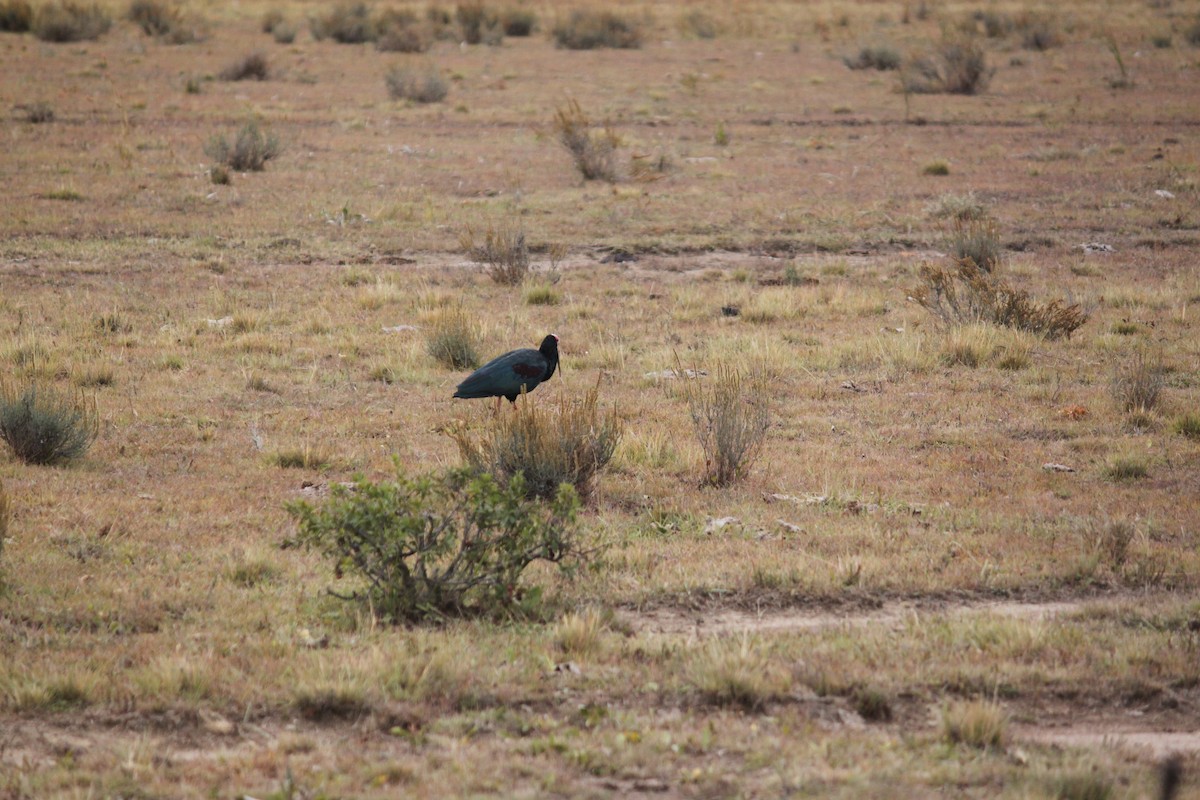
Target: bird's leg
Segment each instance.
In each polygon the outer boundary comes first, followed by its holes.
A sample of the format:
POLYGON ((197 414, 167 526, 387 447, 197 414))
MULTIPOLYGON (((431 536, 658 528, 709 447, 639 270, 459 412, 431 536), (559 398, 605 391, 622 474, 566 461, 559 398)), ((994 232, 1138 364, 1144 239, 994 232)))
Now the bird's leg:
POLYGON ((494 413, 498 415, 500 413, 501 403, 501 397, 497 394, 496 399, 494 413))

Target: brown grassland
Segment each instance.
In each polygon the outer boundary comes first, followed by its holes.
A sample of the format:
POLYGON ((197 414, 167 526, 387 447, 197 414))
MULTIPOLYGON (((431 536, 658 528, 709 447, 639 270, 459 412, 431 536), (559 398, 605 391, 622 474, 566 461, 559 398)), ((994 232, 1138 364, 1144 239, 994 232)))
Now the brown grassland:
POLYGON ((1184 798, 1200 795, 1200 5, 1194 0, 1119 3, 1072 0, 1041 12, 1006 0, 608 3, 642 33, 640 48, 557 49, 550 31, 583 3, 528 2, 539 29, 489 46, 433 36, 421 54, 313 39, 307 20, 333 6, 299 0, 229 4, 188 0, 183 41, 148 35, 113 4, 113 25, 96 40, 57 43, 1 32, 0 382, 48 385, 95 402, 99 436, 83 458, 33 467, 0 449, 0 717, 0 797, 963 797, 1060 798, 1157 797, 1161 759, 1181 752, 1184 798), (528 616, 394 627, 331 595, 333 566, 314 552, 285 547, 297 525, 284 506, 361 475, 386 478, 394 456, 414 474, 460 464, 447 424, 490 425, 491 402, 449 399, 462 374, 431 357, 424 335, 449 314, 465 315, 483 359, 560 334, 563 372, 520 403, 550 405, 598 390, 625 432, 579 523, 595 561, 572 581, 538 565, 526 575, 547 587, 545 603, 528 616), (1003 253, 994 274, 1038 301, 1077 303, 1090 318, 1069 337, 1052 338, 983 322, 941 320, 913 300, 926 265, 947 265, 956 220, 982 216, 1003 253), (653 373, 726 366, 752 372, 771 413, 759 460, 728 487, 704 486, 705 463, 679 382, 653 373), (946 38, 970 37, 985 49, 990 79, 974 94, 902 92, 908 72, 848 67, 862 47, 891 48, 906 61, 946 38), (572 105, 611 133, 616 181, 582 180, 553 125, 572 105), (461 243, 489 227, 524 231, 532 275, 514 287, 492 280, 461 243), (215 167, 213 137, 233 138, 250 120, 278 148, 258 171, 215 167), (403 68, 437 92, 395 100, 384 77, 403 68), (253 55, 251 80, 221 79, 253 55))

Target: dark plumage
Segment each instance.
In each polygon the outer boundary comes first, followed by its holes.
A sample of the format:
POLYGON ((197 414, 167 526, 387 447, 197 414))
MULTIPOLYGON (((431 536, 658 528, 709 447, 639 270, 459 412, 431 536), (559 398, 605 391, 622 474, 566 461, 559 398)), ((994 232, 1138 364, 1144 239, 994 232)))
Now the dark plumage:
POLYGON ((556 370, 559 361, 558 336, 549 333, 543 340, 538 349, 525 348, 509 352, 494 359, 478 369, 459 384, 453 397, 466 399, 492 397, 504 397, 514 404, 521 391, 530 392, 541 383, 550 379, 556 370))

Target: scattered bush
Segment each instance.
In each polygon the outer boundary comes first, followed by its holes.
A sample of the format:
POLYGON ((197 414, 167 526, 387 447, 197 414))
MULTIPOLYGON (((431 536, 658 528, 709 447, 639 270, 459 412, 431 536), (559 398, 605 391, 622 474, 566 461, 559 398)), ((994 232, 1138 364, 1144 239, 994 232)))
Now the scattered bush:
POLYGON ((227 167, 221 163, 210 167, 210 180, 213 185, 230 185, 232 182, 232 177, 227 167))
POLYGON ((926 206, 926 213, 937 219, 950 219, 960 223, 984 220, 988 215, 986 207, 976 196, 972 191, 964 195, 957 195, 950 193, 941 195, 936 201, 926 206))
POLYGON ((52 107, 48 104, 44 102, 35 102, 20 107, 24 112, 25 120, 32 124, 43 124, 53 121, 55 117, 55 113, 52 107))
POLYGON ((476 347, 478 335, 474 324, 467 313, 460 307, 438 310, 426 329, 426 350, 432 358, 444 367, 455 370, 472 369, 480 365, 476 347))
POLYGON ((99 422, 94 402, 88 400, 81 394, 63 394, 47 386, 30 385, 19 389, 11 382, 0 382, 0 438, 7 442, 21 461, 31 464, 54 464, 72 460, 85 455, 98 434, 99 422))
POLYGON ((1021 32, 1022 47, 1029 50, 1043 51, 1062 45, 1063 38, 1055 19, 1045 14, 1029 13, 1020 19, 1017 26, 1021 32))
POLYGON ((1088 314, 1077 304, 1066 304, 1057 300, 1042 304, 1032 300, 1026 292, 1012 288, 996 276, 982 269, 969 259, 962 259, 949 268, 926 264, 920 268, 921 284, 909 297, 947 324, 986 322, 1030 332, 1049 339, 1068 337, 1088 320, 1088 314))
POLYGON ((71 42, 93 40, 98 38, 111 28, 112 19, 108 11, 95 3, 88 5, 72 0, 53 0, 38 8, 33 16, 30 28, 37 38, 49 42, 71 42))
POLYGON ((132 0, 127 11, 127 18, 139 26, 145 34, 152 36, 165 36, 180 22, 180 14, 178 8, 161 0, 132 0))
POLYGON ((1111 383, 1111 393, 1118 407, 1126 413, 1145 413, 1154 409, 1158 404, 1162 390, 1165 384, 1165 371, 1160 358, 1148 356, 1144 351, 1138 350, 1132 357, 1117 365, 1114 371, 1111 383))
POLYGON ((985 36, 992 38, 1004 37, 1012 33, 1016 26, 1015 22, 1012 16, 1006 13, 993 10, 987 10, 976 13, 976 19, 981 22, 985 36))
POLYGON ((760 452, 769 426, 769 392, 765 375, 760 372, 743 373, 735 367, 723 363, 717 367, 708 386, 697 370, 686 374, 682 368, 676 371, 682 375, 695 375, 680 382, 687 401, 694 428, 705 456, 705 470, 704 483, 720 487, 728 485, 745 476, 760 452))
POLYGON ((945 161, 940 159, 927 163, 922 169, 922 174, 933 176, 945 176, 950 174, 950 165, 945 161))
POLYGON ((600 48, 631 49, 641 48, 642 34, 640 25, 629 17, 613 12, 588 9, 576 9, 571 11, 567 18, 558 22, 553 28, 552 35, 558 47, 575 50, 583 50, 600 48))
POLYGON ((557 402, 546 407, 523 399, 512 412, 495 415, 477 439, 463 422, 447 426, 444 430, 455 442, 465 463, 477 471, 488 472, 506 481, 519 473, 523 474, 525 491, 531 496, 552 497, 563 483, 571 484, 584 503, 590 502, 594 495, 596 477, 610 461, 621 437, 622 429, 614 413, 603 414, 598 408, 598 384, 580 400, 570 401, 560 395, 557 402))
POLYGON ((720 34, 720 26, 712 16, 699 9, 694 9, 681 14, 678 24, 679 29, 684 35, 702 39, 714 39, 720 34))
POLYGON ((320 41, 329 38, 339 43, 352 44, 373 41, 377 35, 376 22, 372 19, 369 6, 364 3, 347 3, 336 6, 324 15, 314 17, 310 19, 310 32, 315 40, 320 41))
POLYGON ((537 16, 534 11, 522 8, 509 8, 501 14, 500 21, 504 34, 511 37, 529 37, 537 28, 537 16))
POLYGON ((1110 520, 1097 530, 1092 531, 1090 546, 1107 566, 1115 572, 1119 572, 1128 559, 1129 549, 1136 533, 1135 527, 1126 520, 1110 520))
POLYGON ((986 88, 993 71, 987 68, 985 49, 976 36, 960 36, 945 37, 933 55, 919 56, 909 61, 902 70, 901 82, 905 91, 920 94, 936 93, 977 94, 986 88))
POLYGON ((576 100, 571 100, 566 106, 556 109, 554 127, 559 143, 570 153, 579 172, 585 180, 601 179, 611 183, 618 180, 616 153, 621 143, 619 137, 609 128, 599 131, 593 130, 591 122, 576 100))
POLYGON ((224 81, 265 80, 269 77, 269 68, 266 57, 262 53, 254 52, 230 64, 219 73, 219 78, 224 81))
POLYGON ((503 31, 499 16, 486 7, 481 0, 467 0, 456 5, 455 18, 458 23, 463 41, 468 44, 481 44, 497 45, 502 41, 503 31))
POLYGON ((889 46, 863 46, 856 55, 843 57, 843 61, 847 67, 853 70, 875 69, 881 71, 898 70, 902 62, 899 52, 889 46))
POLYGON ((271 32, 274 41, 279 44, 290 44, 294 42, 299 31, 296 25, 291 22, 284 21, 274 26, 271 32))
POLYGON ((362 584, 348 595, 334 594, 347 599, 366 599, 376 617, 392 622, 419 621, 464 614, 509 615, 520 612, 523 602, 536 599, 538 591, 527 592, 521 585, 522 572, 534 561, 551 561, 567 573, 585 557, 578 546, 574 523, 579 501, 570 486, 556 487, 549 505, 529 500, 525 478, 518 473, 502 484, 489 475, 460 470, 412 478, 405 475, 397 460, 395 479, 376 483, 360 478, 352 489, 335 485, 330 499, 319 509, 299 501, 286 508, 300 523, 296 543, 319 551, 334 561, 337 577, 347 573, 362 584))
POLYGON ((420 71, 398 66, 390 70, 384 78, 390 95, 394 99, 402 99, 422 103, 430 103, 442 101, 448 93, 448 84, 435 69, 431 68, 420 71))
POLYGON ((268 34, 273 33, 278 26, 284 23, 286 18, 283 12, 278 9, 271 9, 263 14, 261 21, 261 31, 268 34))
POLYGON ((33 8, 26 0, 0 0, 0 32, 24 33, 30 29, 33 17, 33 8))
POLYGON ((261 132, 257 123, 252 120, 243 126, 232 143, 223 136, 214 136, 206 147, 205 152, 218 163, 237 171, 262 171, 267 161, 277 157, 282 149, 277 138, 273 133, 265 134, 261 132))
POLYGON ((482 265, 484 272, 498 284, 509 286, 520 285, 531 273, 531 259, 523 228, 502 223, 496 224, 489 223, 480 240, 476 239, 473 229, 469 226, 459 239, 467 258, 482 265))
POLYGON ((981 749, 1000 749, 1006 740, 1007 718, 1003 711, 996 703, 984 701, 972 701, 970 702, 958 702, 944 708, 942 712, 942 728, 944 737, 950 744, 962 744, 981 749))

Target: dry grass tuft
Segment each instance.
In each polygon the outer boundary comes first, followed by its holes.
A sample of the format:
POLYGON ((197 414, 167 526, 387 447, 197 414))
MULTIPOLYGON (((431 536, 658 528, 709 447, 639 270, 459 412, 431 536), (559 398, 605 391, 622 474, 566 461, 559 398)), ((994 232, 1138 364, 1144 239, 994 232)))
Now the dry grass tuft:
MULTIPOLYGON (((701 377, 687 378, 679 383, 687 401, 694 429, 705 456, 705 470, 704 483, 720 487, 728 485, 744 477, 761 451, 770 421, 769 404, 770 390, 766 374, 758 370, 745 373, 737 367, 721 363, 715 368, 711 381, 701 377)), ((686 374, 680 368, 677 373, 686 374)))
POLYGON ((444 367, 455 370, 472 369, 478 366, 480 362, 477 350, 479 336, 477 326, 466 311, 460 306, 449 308, 442 308, 432 313, 428 323, 425 335, 426 352, 438 363, 444 367))
POLYGON ((949 268, 926 264, 920 268, 921 284, 909 295, 912 299, 946 324, 964 324, 984 322, 1030 332, 1048 339, 1067 338, 1087 321, 1089 315, 1077 304, 1067 305, 1057 300, 1044 304, 1032 300, 1026 292, 1012 288, 998 277, 979 268, 972 259, 964 259, 949 268))
POLYGON ((1144 460, 1140 457, 1129 455, 1122 455, 1114 458, 1106 465, 1104 473, 1106 478, 1113 481, 1132 481, 1144 479, 1149 476, 1149 470, 1144 460))
POLYGON ((557 109, 553 126, 559 142, 571 155, 578 170, 585 180, 597 179, 615 183, 619 178, 616 155, 622 141, 611 128, 605 127, 603 131, 593 129, 591 121, 575 99, 566 105, 557 109))
MULTIPOLYGON (((1050 782, 1051 796, 1057 800, 1109 800, 1116 796, 1116 788, 1112 779, 1105 774, 1092 771, 1086 771, 1061 776, 1050 782)), ((1164 799, 1171 796, 1164 794, 1164 799)))
POLYGON ((105 8, 96 3, 86 4, 72 0, 53 0, 37 8, 31 22, 30 29, 39 40, 59 43, 95 40, 108 31, 112 23, 112 17, 105 8))
POLYGON ((557 47, 575 50, 585 50, 601 48, 634 49, 641 47, 643 37, 641 25, 629 16, 611 11, 588 9, 573 9, 565 19, 556 23, 552 32, 557 47))
POLYGON ((957 260, 970 259, 977 267, 985 272, 991 273, 1000 265, 1003 255, 1003 246, 1000 239, 998 227, 994 221, 984 218, 963 219, 959 216, 955 221, 950 243, 950 254, 957 260))
POLYGON ((223 136, 214 136, 205 148, 206 154, 219 164, 237 171, 260 171, 264 169, 266 162, 278 156, 282 149, 278 138, 272 133, 263 134, 256 121, 250 121, 242 127, 232 142, 223 136))
POLYGON ((126 17, 139 26, 145 34, 156 37, 169 44, 185 44, 195 42, 205 38, 203 27, 198 21, 185 17, 177 6, 163 0, 131 0, 126 17))
POLYGON ((33 8, 27 0, 1 0, 0 5, 0 32, 22 33, 28 31, 32 25, 33 15, 33 8))
POLYGON ((1158 405, 1165 383, 1165 370, 1161 357, 1149 355, 1141 349, 1115 367, 1111 381, 1111 394, 1119 409, 1127 413, 1146 413, 1152 410, 1158 405))
POLYGON ((984 220, 988 215, 987 208, 972 191, 962 195, 949 193, 941 195, 936 201, 926 206, 925 212, 936 219, 949 219, 961 223, 984 220))
POLYGON ((501 13, 500 19, 504 34, 511 37, 529 37, 538 29, 538 18, 537 13, 527 8, 519 7, 511 7, 501 13))
POLYGON ((334 7, 324 14, 310 18, 310 32, 315 40, 322 41, 328 38, 343 44, 356 44, 375 40, 377 33, 377 26, 371 15, 370 7, 365 3, 344 3, 334 7))
POLYGON ((1194 440, 1200 440, 1200 414, 1190 413, 1186 413, 1174 421, 1172 425, 1172 429, 1175 433, 1194 440))
POLYGON ((901 84, 905 92, 919 94, 947 93, 973 95, 985 90, 993 72, 986 64, 986 50, 977 36, 959 34, 946 36, 937 46, 933 54, 922 55, 910 60, 901 70, 901 84))
POLYGON ((520 285, 530 275, 531 267, 530 253, 524 230, 520 226, 504 222, 495 223, 489 222, 481 237, 477 239, 474 229, 468 226, 460 237, 460 243, 466 255, 470 260, 483 265, 483 271, 496 283, 506 286, 520 285))
POLYGON ((980 749, 998 749, 1004 746, 1007 734, 1007 716, 1000 706, 993 702, 979 700, 967 702, 956 702, 942 709, 942 728, 943 736, 950 744, 963 744, 980 749))
POLYGON ((584 503, 590 503, 596 493, 596 478, 611 460, 622 434, 622 427, 614 411, 603 413, 598 404, 599 384, 574 402, 560 393, 558 400, 546 407, 522 398, 511 412, 505 411, 491 418, 477 438, 465 423, 452 424, 442 429, 457 445, 464 462, 475 470, 491 473, 506 480, 522 472, 530 495, 546 498, 553 496, 562 483, 572 484, 584 503))
POLYGON ((261 53, 256 52, 247 55, 229 64, 217 75, 222 81, 268 80, 270 71, 266 57, 261 53))
POLYGON ((880 71, 898 70, 903 62, 899 51, 887 45, 862 46, 856 55, 843 57, 843 63, 852 70, 861 70, 872 69, 880 71))
POLYGON ((502 42, 504 31, 499 15, 488 7, 480 0, 467 0, 456 5, 455 16, 463 42, 470 45, 479 44, 498 45, 502 42))
POLYGON ((432 44, 434 35, 429 24, 419 19, 415 13, 406 9, 388 9, 382 13, 377 22, 378 30, 376 41, 376 48, 381 51, 388 52, 419 53, 426 52, 432 44))
POLYGON ((64 394, 51 387, 32 384, 19 388, 8 379, 0 383, 0 438, 7 442, 17 457, 25 463, 42 465, 63 463, 83 456, 94 442, 99 430, 99 420, 94 401, 78 393, 64 394))
POLYGON ((397 65, 386 74, 385 81, 391 99, 408 100, 423 104, 439 102, 447 97, 449 85, 436 68, 430 67, 419 70, 397 65))
POLYGON ((593 656, 601 652, 607 628, 607 617, 600 611, 592 607, 581 612, 572 612, 563 616, 553 629, 553 639, 556 647, 568 657, 582 657, 593 656))
POLYGON ((331 467, 333 463, 332 457, 322 449, 306 444, 301 447, 281 450, 271 455, 270 461, 280 468, 291 469, 298 469, 322 471, 331 467))
POLYGON ((714 705, 739 707, 748 710, 759 710, 768 702, 783 695, 786 685, 786 678, 754 644, 748 635, 737 639, 727 638, 711 640, 694 655, 686 671, 687 680, 700 694, 705 701, 714 705))

